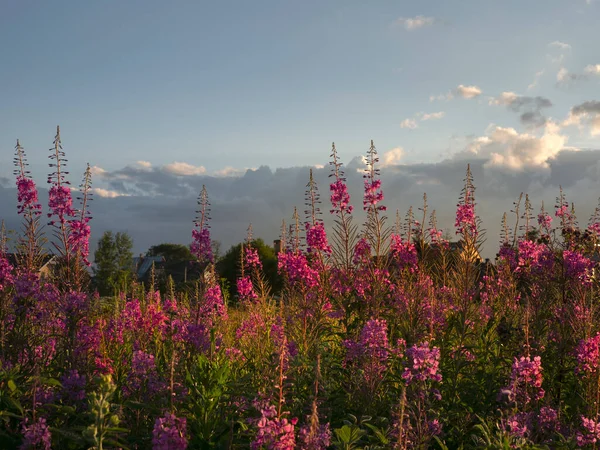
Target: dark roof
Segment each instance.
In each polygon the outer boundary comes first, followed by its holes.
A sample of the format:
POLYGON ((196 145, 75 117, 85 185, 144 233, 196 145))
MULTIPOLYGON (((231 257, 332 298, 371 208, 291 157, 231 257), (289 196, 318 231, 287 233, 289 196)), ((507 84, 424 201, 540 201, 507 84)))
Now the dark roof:
POLYGON ((165 258, 162 256, 145 256, 141 257, 133 257, 133 265, 138 279, 143 279, 151 268, 153 263, 157 265, 164 262, 165 258))

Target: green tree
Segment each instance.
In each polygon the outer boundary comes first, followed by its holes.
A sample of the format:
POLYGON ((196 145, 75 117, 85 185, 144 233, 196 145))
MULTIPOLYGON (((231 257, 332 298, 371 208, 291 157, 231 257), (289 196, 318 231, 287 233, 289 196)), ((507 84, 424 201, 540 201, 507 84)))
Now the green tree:
POLYGON ((126 233, 119 232, 114 234, 110 231, 106 231, 99 240, 97 249, 94 254, 96 267, 94 270, 96 279, 96 287, 101 295, 112 295, 116 289, 126 289, 133 278, 133 266, 132 261, 133 255, 132 250, 133 246, 133 242, 130 236, 126 233))
MULTIPOLYGON (((259 257, 263 265, 263 272, 272 289, 272 293, 276 295, 280 292, 282 286, 282 282, 281 278, 278 274, 277 263, 277 256, 274 249, 266 244, 260 238, 252 241, 251 246, 257 249, 259 257)), ((217 263, 216 266, 217 271, 221 277, 227 279, 232 297, 236 295, 236 280, 240 273, 240 261, 241 243, 231 247, 217 263)))
POLYGON ((146 256, 163 256, 167 263, 173 262, 184 261, 191 261, 195 259, 191 252, 188 246, 180 244, 166 243, 162 243, 157 245, 152 246, 147 250, 146 256))

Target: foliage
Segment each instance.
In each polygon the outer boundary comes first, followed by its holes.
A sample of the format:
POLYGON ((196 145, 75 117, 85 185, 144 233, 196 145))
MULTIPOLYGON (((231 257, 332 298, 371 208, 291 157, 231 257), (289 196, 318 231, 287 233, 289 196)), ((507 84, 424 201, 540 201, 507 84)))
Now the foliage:
POLYGON ((127 233, 121 232, 114 234, 110 231, 106 231, 99 240, 97 248, 95 252, 95 277, 97 289, 101 295, 111 295, 117 290, 122 289, 126 290, 134 277, 132 264, 133 252, 132 254, 133 242, 131 238, 127 233))

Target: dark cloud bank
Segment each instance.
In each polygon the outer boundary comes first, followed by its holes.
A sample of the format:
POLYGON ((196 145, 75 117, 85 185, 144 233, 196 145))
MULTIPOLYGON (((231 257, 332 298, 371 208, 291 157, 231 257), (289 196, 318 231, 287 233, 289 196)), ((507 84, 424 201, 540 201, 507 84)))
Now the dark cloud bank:
MULTIPOLYGON (((309 174, 309 167, 280 168, 275 170, 265 167, 247 171, 239 177, 216 177, 204 175, 178 176, 157 168, 128 167, 118 171, 101 173, 97 178, 107 188, 129 196, 109 198, 96 195, 92 204, 92 252, 98 239, 105 230, 126 231, 134 238, 136 252, 143 252, 151 245, 162 242, 189 243, 197 196, 204 183, 207 187, 212 205, 212 232, 214 238, 221 241, 224 249, 244 239, 248 224, 252 223, 255 236, 270 242, 278 237, 282 219, 290 220, 295 206, 304 212, 304 193, 309 174)), ((561 184, 569 201, 574 201, 580 224, 585 225, 600 196, 600 150, 561 150, 543 166, 513 170, 490 165, 487 157, 463 154, 438 163, 387 166, 382 169, 383 188, 391 225, 398 209, 403 217, 410 205, 416 209, 421 205, 423 193, 427 192, 430 209, 436 209, 440 226, 454 232, 454 215, 467 164, 471 164, 477 190, 478 213, 482 217, 488 240, 484 252, 484 256, 493 257, 497 246, 502 214, 509 211, 521 192, 528 192, 537 211, 542 201, 552 211, 561 184)), ((4 179, 0 188, 0 218, 4 218, 9 229, 19 229, 19 219, 16 214, 16 192, 12 185, 13 181, 4 179)), ((356 208, 358 221, 362 221, 362 175, 356 170, 362 159, 356 158, 347 165, 346 173, 353 204, 356 208)), ((322 195, 324 217, 330 221, 328 196, 329 167, 312 169, 322 195)), ((39 192, 43 203, 47 202, 47 190, 39 192)))

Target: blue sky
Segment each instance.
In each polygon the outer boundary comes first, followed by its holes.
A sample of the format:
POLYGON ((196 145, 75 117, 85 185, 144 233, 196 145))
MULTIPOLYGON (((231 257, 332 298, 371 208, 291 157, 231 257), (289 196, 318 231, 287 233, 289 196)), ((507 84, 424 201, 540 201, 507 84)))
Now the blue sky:
MULTIPOLYGON (((88 161, 94 168, 93 242, 107 229, 131 232, 139 252, 160 241, 188 243, 197 192, 206 184, 213 204, 214 235, 226 246, 242 240, 249 221, 258 235, 268 240, 277 237, 281 218, 290 218, 294 205, 301 206, 309 166, 319 167, 328 163, 331 141, 335 141, 343 162, 347 163, 354 205, 361 205, 361 158, 373 138, 380 153, 387 207, 393 212, 418 206, 425 191, 444 228, 452 230, 455 206, 467 162, 474 168, 480 213, 490 233, 492 253, 502 214, 522 192, 528 192, 534 204, 552 205, 560 184, 581 209, 582 224, 595 207, 600 183, 600 31, 600 0, 437 0, 417 1, 383 0, 225 1, 62 1, 0 0, 0 149, 0 214, 14 230, 19 223, 15 213, 11 160, 16 137, 25 146, 35 179, 45 188, 48 151, 59 123, 74 186, 88 161)), ((327 181, 328 168, 315 168, 315 177, 323 189, 327 181)))
MULTIPOLYGON (((6 153, 18 136, 27 149, 35 173, 44 169, 40 164, 53 137, 55 124, 61 124, 64 145, 74 172, 82 171, 85 161, 111 171, 142 159, 158 166, 180 161, 213 172, 229 166, 241 169, 263 165, 281 167, 327 163, 329 143, 334 140, 346 160, 363 153, 372 137, 382 153, 401 146, 403 163, 434 162, 462 149, 472 136, 484 136, 491 123, 525 132, 518 115, 504 107, 490 105, 490 98, 506 92, 550 98, 553 106, 543 112, 556 120, 565 120, 572 106, 594 97, 600 77, 562 86, 556 82, 560 68, 581 75, 588 66, 600 63, 597 25, 600 18, 600 2, 582 0, 454 1, 232 1, 104 1, 100 2, 4 0, 0 17, 1 90, 0 135, 6 153), (430 97, 445 94, 460 86, 476 86, 483 92, 475 98, 430 101, 430 97), (444 113, 442 119, 416 120, 418 129, 402 128, 401 123, 419 113, 444 113), (558 41, 569 46, 562 48, 548 44, 558 41), (536 85, 528 89, 542 70, 536 85)), ((588 147, 597 142, 588 133, 569 132, 569 146, 588 147)))

